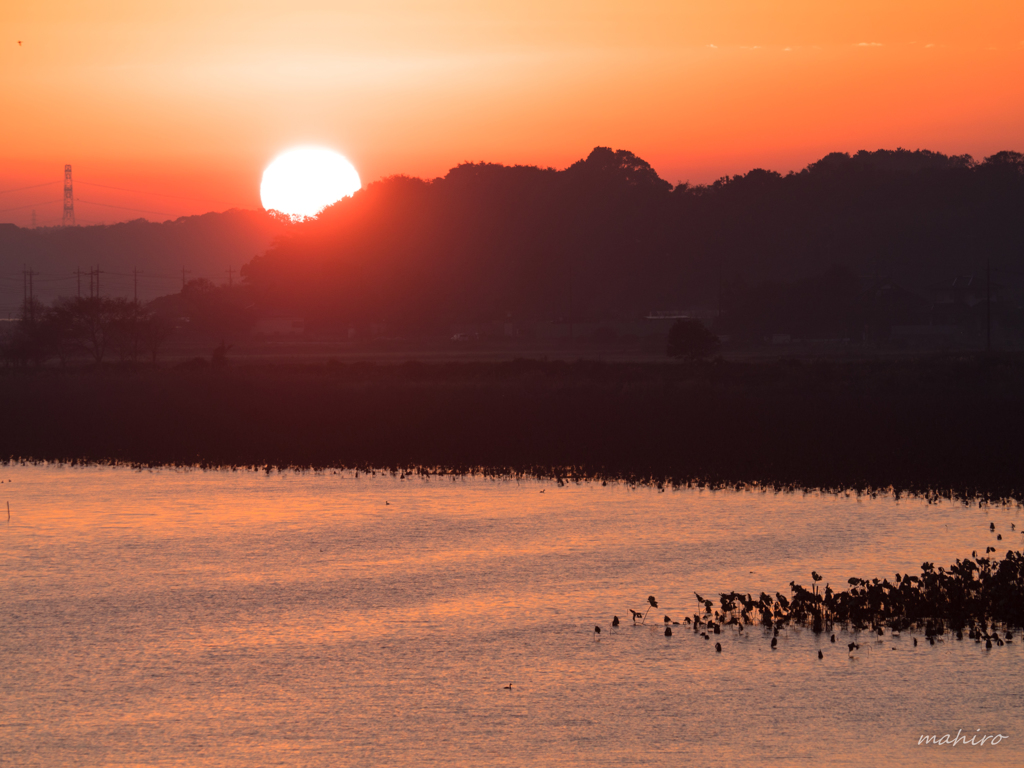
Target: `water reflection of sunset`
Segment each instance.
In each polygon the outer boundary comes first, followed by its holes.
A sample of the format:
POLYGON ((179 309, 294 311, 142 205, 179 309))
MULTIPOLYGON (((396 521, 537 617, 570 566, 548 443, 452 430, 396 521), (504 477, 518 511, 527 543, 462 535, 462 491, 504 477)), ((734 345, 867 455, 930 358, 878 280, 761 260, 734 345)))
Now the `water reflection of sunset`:
MULTIPOLYGON (((694 611, 694 592, 783 590, 815 569, 837 587, 846 577, 915 570, 924 559, 949 563, 990 541, 989 520, 1006 530, 1020 511, 841 496, 656 490, 518 481, 299 473, 10 466, 13 521, 3 532, 6 622, 0 649, 8 661, 0 675, 12 721, 6 735, 15 755, 36 753, 42 738, 59 745, 61 729, 90 730, 96 751, 124 747, 123 727, 134 733, 127 760, 181 764, 177 747, 192 740, 205 744, 189 765, 261 763, 295 748, 302 763, 328 765, 338 753, 428 764, 478 764, 480 755, 510 754, 549 764, 575 764, 582 754, 627 757, 651 742, 660 753, 716 746, 708 765, 729 764, 736 756, 721 744, 757 750, 780 759, 827 741, 838 753, 916 756, 901 740, 905 731, 933 724, 923 713, 891 722, 886 697, 900 697, 903 711, 925 713, 928 702, 941 698, 955 717, 981 717, 1006 734, 1022 724, 999 704, 1021 645, 986 659, 971 643, 911 656, 910 639, 890 639, 856 661, 807 629, 789 628, 773 655, 758 626, 704 640, 684 626, 668 639, 660 628, 663 613, 678 619, 694 611), (610 627, 611 616, 644 606, 648 593, 659 597, 647 627, 610 627), (813 696, 827 687, 832 720, 825 721, 813 696), (871 746, 856 741, 870 711, 871 746), (515 698, 500 689, 513 680, 515 698), (594 623, 606 629, 595 641, 594 623)), ((75 764, 69 753, 54 745, 54 763, 75 764)))

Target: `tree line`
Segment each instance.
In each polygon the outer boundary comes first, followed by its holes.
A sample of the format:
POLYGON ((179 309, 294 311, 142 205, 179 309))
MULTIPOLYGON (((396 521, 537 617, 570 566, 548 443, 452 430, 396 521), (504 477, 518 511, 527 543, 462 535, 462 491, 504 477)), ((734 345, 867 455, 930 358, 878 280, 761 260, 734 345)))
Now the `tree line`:
POLYGON ((37 301, 25 302, 19 322, 14 325, 0 345, 4 365, 42 364, 56 359, 62 366, 73 360, 84 359, 97 363, 114 360, 124 363, 135 363, 146 360, 154 362, 172 330, 172 323, 136 301, 119 298, 91 297, 64 297, 47 306, 37 301))
POLYGON ((798 327, 817 312, 841 332, 848 318, 836 316, 838 307, 862 301, 874 286, 890 281, 913 290, 946 287, 959 274, 982 274, 990 263, 1004 286, 1024 291, 1024 155, 1004 151, 983 159, 906 150, 830 154, 799 172, 785 174, 759 169, 704 185, 672 184, 660 178, 648 163, 627 151, 599 148, 565 170, 468 162, 433 180, 396 176, 376 182, 284 233, 269 250, 253 259, 241 270, 258 309, 303 314, 309 323, 387 322, 391 327, 420 332, 456 321, 486 322, 631 317, 652 310, 701 306, 729 310, 747 326, 753 321, 738 310, 780 304, 797 308, 787 322, 798 327))

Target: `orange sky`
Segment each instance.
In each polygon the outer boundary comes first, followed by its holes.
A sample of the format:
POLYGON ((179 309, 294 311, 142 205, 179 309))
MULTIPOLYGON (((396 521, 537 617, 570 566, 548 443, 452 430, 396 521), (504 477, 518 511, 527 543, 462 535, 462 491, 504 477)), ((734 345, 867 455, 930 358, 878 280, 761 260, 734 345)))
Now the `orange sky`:
MULTIPOLYGON (((73 163, 81 223, 167 217, 235 207, 258 207, 261 169, 279 152, 295 144, 318 143, 338 149, 354 163, 365 182, 396 173, 435 177, 465 159, 564 167, 598 145, 633 150, 669 180, 706 181, 759 166, 783 171, 800 168, 829 151, 900 146, 983 156, 1002 149, 1024 149, 1024 4, 1017 0, 979 0, 975 2, 869 0, 574 1, 366 0, 184 0, 158 5, 131 0, 35 1, 6 4, 0 16, 0 191, 60 180, 64 163, 73 163)), ((27 225, 34 204, 40 225, 60 220, 60 187, 0 193, 0 221, 27 225)))

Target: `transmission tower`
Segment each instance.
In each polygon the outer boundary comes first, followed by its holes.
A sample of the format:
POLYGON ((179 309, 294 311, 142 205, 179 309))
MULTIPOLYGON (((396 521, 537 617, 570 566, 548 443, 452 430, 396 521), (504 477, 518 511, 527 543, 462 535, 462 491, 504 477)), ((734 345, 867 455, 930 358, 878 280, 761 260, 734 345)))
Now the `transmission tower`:
POLYGON ((64 189, 62 226, 75 226, 75 219, 73 202, 72 175, 72 166, 66 163, 64 175, 64 189))

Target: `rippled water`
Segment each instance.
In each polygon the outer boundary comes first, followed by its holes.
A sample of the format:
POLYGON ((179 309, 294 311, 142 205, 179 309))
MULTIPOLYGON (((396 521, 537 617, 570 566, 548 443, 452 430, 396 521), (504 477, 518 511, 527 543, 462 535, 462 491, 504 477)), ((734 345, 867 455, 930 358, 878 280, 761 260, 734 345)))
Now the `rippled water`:
POLYGON ((897 765, 1020 765, 1024 735, 1021 640, 990 651, 965 640, 913 647, 910 635, 868 642, 850 659, 842 632, 836 646, 806 630, 786 630, 775 653, 759 628, 706 641, 678 626, 673 638, 663 637, 662 615, 679 619, 696 608, 693 593, 783 591, 816 570, 833 583, 916 570, 925 559, 943 566, 991 544, 1019 546, 1020 511, 849 497, 634 489, 610 485, 370 476, 1 466, 0 503, 11 500, 12 521, 0 525, 0 764, 13 766, 542 765, 699 763, 704 766, 766 764, 897 765), (920 735, 955 733, 1009 736, 996 747, 917 746, 920 735), (645 627, 609 628, 611 617, 642 607, 650 593, 660 601, 645 627), (1005 536, 1001 543, 987 529, 991 520, 1005 536))

